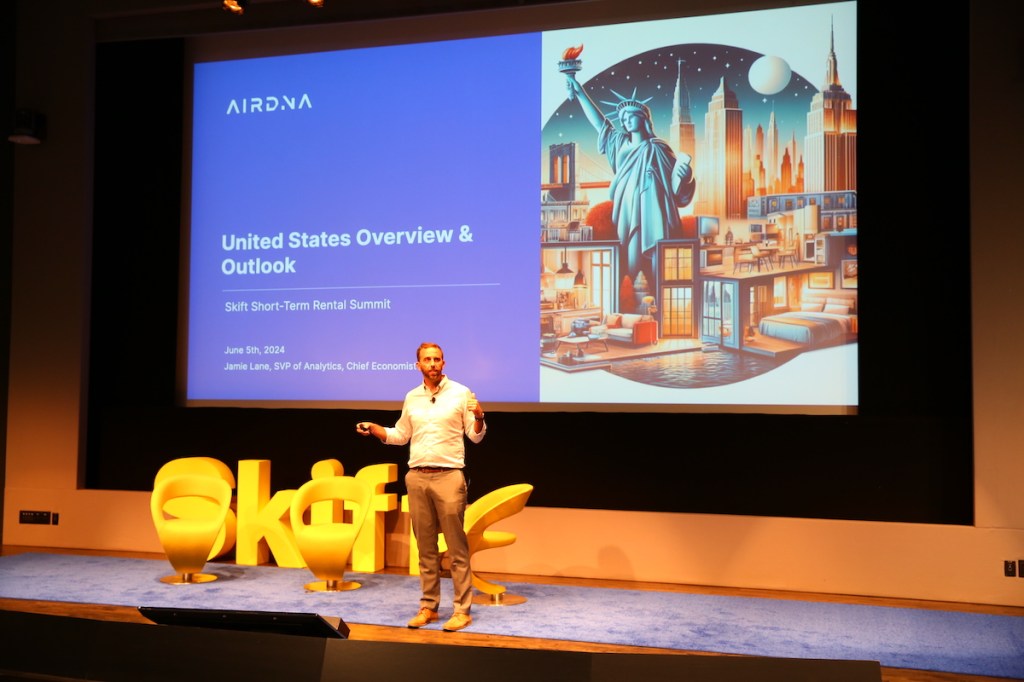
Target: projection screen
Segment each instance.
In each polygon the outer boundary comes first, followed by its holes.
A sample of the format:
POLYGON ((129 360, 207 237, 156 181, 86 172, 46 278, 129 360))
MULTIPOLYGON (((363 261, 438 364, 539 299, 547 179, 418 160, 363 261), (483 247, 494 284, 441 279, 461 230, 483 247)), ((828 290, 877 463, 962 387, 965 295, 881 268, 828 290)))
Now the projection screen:
POLYGON ((855 1, 732 13, 603 24, 540 26, 535 30, 440 39, 424 36, 355 47, 320 27, 314 42, 296 30, 292 43, 268 45, 265 57, 251 44, 236 57, 197 47, 193 66, 189 155, 186 404, 196 406, 379 406, 391 409, 419 378, 414 351, 421 341, 435 341, 493 410, 717 411, 852 414, 858 406, 857 91, 857 13, 855 1))

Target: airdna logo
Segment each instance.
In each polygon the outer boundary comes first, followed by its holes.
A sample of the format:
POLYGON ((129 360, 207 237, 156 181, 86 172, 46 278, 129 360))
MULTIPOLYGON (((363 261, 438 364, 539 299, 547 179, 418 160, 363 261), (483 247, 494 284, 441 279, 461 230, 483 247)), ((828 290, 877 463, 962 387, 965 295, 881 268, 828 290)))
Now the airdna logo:
POLYGON ((226 110, 226 115, 238 115, 272 113, 294 111, 314 108, 307 92, 300 95, 291 96, 287 95, 231 99, 226 110))

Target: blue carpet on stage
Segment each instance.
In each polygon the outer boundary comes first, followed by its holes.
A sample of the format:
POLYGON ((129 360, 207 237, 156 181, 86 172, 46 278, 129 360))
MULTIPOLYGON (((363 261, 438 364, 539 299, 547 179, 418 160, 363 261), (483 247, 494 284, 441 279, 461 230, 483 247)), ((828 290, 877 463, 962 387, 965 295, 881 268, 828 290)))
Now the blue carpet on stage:
MULTIPOLYGON (((479 633, 785 658, 877 661, 883 666, 1024 680, 1024 618, 961 612, 744 597, 675 593, 506 582, 509 593, 527 598, 521 605, 474 607, 471 632, 479 633)), ((402 627, 418 608, 419 582, 415 576, 351 573, 345 577, 363 584, 358 590, 336 593, 306 592, 303 585, 315 579, 308 570, 209 563, 204 571, 219 576, 215 582, 183 586, 165 584, 158 580, 172 571, 167 561, 74 555, 25 553, 0 558, 0 597, 97 604, 309 613, 338 617, 349 623, 402 627)), ((441 623, 451 614, 451 582, 444 579, 441 623)), ((440 622, 427 627, 440 629, 440 622)))

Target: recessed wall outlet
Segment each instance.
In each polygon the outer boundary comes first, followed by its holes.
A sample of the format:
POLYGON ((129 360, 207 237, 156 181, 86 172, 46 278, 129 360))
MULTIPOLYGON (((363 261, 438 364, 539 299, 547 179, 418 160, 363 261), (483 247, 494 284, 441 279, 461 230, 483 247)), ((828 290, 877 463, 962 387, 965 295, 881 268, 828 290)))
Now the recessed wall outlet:
POLYGON ((51 512, 47 511, 33 511, 23 510, 19 512, 19 523, 24 524, 50 525, 51 521, 51 512))
POLYGON ((1017 573, 1018 577, 1024 578, 1024 559, 1017 559, 1017 573))

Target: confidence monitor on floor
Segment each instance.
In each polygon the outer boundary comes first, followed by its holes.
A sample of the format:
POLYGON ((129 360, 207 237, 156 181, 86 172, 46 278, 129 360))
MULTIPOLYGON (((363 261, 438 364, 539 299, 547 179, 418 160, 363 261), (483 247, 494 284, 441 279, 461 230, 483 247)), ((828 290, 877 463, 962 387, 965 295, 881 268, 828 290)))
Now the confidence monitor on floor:
POLYGON ((156 624, 165 625, 212 628, 316 637, 348 639, 350 629, 341 618, 320 616, 316 614, 305 613, 201 609, 139 606, 139 613, 156 624))

